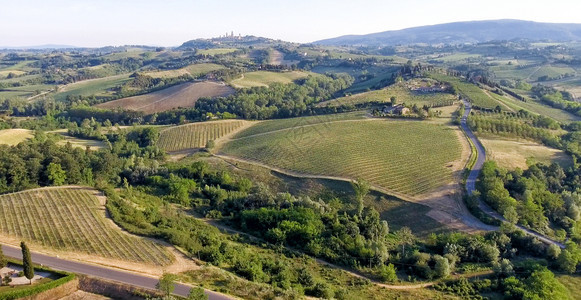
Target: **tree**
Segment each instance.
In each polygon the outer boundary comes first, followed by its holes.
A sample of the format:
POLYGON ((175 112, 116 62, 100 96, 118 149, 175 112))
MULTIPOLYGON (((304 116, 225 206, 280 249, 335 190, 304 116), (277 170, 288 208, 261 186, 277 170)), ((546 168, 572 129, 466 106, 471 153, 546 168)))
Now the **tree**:
POLYGON ((191 288, 187 298, 189 300, 207 300, 209 295, 205 294, 204 289, 200 287, 195 287, 197 288, 191 288))
POLYGON ((354 188, 356 203, 357 201, 357 209, 359 217, 363 216, 362 215, 363 210, 364 206, 363 202, 366 195, 368 194, 370 187, 369 183, 361 179, 357 179, 356 181, 352 181, 351 183, 353 190, 354 188))
POLYGON ((444 278, 449 276, 451 271, 451 269, 450 264, 447 258, 443 257, 440 257, 436 258, 435 268, 436 276, 440 278, 444 278))
POLYGON ((518 214, 515 207, 511 206, 506 209, 503 215, 503 216, 508 222, 512 224, 516 224, 518 221, 518 214))
POLYGON ((32 280, 34 276, 34 268, 32 264, 31 256, 30 251, 27 245, 26 245, 24 241, 21 242, 21 247, 23 259, 23 271, 26 278, 30 280, 30 284, 32 284, 32 280))
POLYGON ((215 146, 215 141, 213 140, 208 140, 205 146, 205 150, 208 152, 210 152, 215 146))
POLYGON ((555 260, 560 256, 561 252, 561 248, 558 246, 554 244, 552 244, 547 248, 547 252, 546 254, 548 258, 555 260))
POLYGON ((557 264, 559 268, 561 270, 571 274, 575 272, 576 271, 576 267, 578 262, 577 257, 567 249, 566 249, 560 252, 557 260, 557 264))
POLYGON ((396 270, 393 264, 388 264, 390 265, 382 265, 380 268, 379 276, 383 282, 387 282, 389 283, 394 282, 398 279, 397 278, 396 270))
MULTIPOLYGON (((3 252, 1 244, 0 247, 0 269, 6 267, 7 265, 7 260, 3 252)), ((2 278, 1 273, 0 275, 0 281, 2 278)))
POLYGON ((6 267, 7 265, 7 260, 5 256, 4 255, 1 244, 0 247, 0 269, 6 267))
POLYGON ((52 185, 59 186, 64 184, 66 180, 66 173, 62 168, 60 164, 56 163, 50 163, 47 168, 47 176, 49 180, 52 185))
POLYGON ((399 241, 399 243, 402 247, 402 255, 405 255, 405 246, 408 245, 412 245, 414 242, 415 237, 412 232, 410 228, 406 227, 403 227, 395 233, 399 241))
POLYGON ((158 283, 156 284, 156 288, 162 292, 167 296, 171 295, 175 288, 175 281, 177 276, 173 274, 168 273, 164 273, 160 278, 158 283))
POLYGON ((552 272, 545 268, 532 273, 530 277, 525 280, 526 287, 524 290, 524 295, 523 299, 544 299, 548 300, 555 299, 570 299, 569 294, 566 288, 557 280, 552 272))

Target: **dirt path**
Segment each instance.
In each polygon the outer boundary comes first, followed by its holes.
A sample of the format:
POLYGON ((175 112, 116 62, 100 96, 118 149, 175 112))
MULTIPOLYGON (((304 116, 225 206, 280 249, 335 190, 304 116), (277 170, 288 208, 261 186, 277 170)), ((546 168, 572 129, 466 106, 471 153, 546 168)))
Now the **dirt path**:
MULTIPOLYGON (((392 195, 406 201, 424 205, 432 208, 433 212, 429 212, 429 216, 438 221, 451 228, 469 232, 484 230, 493 230, 490 226, 483 223, 471 215, 465 208, 460 210, 454 208, 457 205, 465 206, 462 204, 450 205, 450 204, 432 200, 418 198, 389 190, 376 185, 370 185, 371 189, 387 195, 392 195), (467 225, 462 227, 462 224, 467 225)), ((321 175, 313 175, 286 170, 274 167, 255 161, 243 159, 221 154, 214 154, 214 156, 219 158, 236 166, 236 162, 244 163, 258 166, 289 176, 299 178, 324 179, 348 182, 352 182, 353 179, 344 177, 321 175)))
POLYGON ((491 96, 489 91, 485 89, 482 89, 483 92, 492 100, 496 102, 501 106, 506 108, 507 109, 512 112, 514 112, 516 111, 503 102, 498 100, 491 96))
POLYGON ((529 75, 526 79, 527 81, 531 79, 531 77, 535 74, 540 70, 542 66, 538 66, 533 72, 529 74, 529 75))

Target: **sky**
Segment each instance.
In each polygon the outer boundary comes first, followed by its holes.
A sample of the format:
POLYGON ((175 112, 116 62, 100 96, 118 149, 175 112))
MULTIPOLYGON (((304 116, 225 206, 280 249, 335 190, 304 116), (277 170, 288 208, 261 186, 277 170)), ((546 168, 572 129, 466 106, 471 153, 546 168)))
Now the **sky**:
POLYGON ((302 43, 349 34, 364 34, 418 26, 460 21, 496 19, 518 19, 545 22, 568 23, 581 23, 581 0, 490 0, 484 1, 462 0, 395 0, 252 0, 89 0, 0 0, 0 46, 14 47, 53 44, 89 47, 128 45, 176 46, 191 39, 216 37, 232 30, 236 34, 261 36, 302 43))

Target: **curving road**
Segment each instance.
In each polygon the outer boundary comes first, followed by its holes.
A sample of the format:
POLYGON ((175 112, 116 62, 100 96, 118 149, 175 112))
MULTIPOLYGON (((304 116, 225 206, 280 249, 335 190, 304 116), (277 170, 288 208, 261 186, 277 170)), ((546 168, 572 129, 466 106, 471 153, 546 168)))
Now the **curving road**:
MULTIPOLYGON (((151 289, 155 289, 158 279, 153 277, 99 266, 75 261, 71 261, 33 252, 31 254, 33 263, 44 265, 57 270, 103 278, 109 280, 116 281, 134 286, 151 289)), ((0 245, 3 249, 5 255, 17 259, 22 259, 22 254, 20 248, 7 245, 0 245)), ((185 297, 188 296, 191 286, 183 284, 176 283, 175 286, 174 294, 185 297)), ((235 298, 208 290, 204 290, 211 300, 229 300, 235 298)))
MULTIPOLYGON (((463 100, 465 107, 465 111, 461 121, 461 127, 467 136, 472 142, 476 149, 477 157, 476 161, 466 181, 466 189, 469 196, 476 190, 475 185, 483 165, 486 159, 486 153, 484 148, 480 142, 476 137, 467 124, 467 118, 471 110, 471 106, 470 102, 463 100)), ((515 225, 526 233, 537 238, 543 242, 549 244, 553 244, 558 246, 561 248, 565 248, 564 244, 549 238, 541 234, 519 225, 515 225)), ((479 198, 479 203, 478 205, 481 210, 488 215, 498 220, 505 221, 504 217, 494 210, 479 198)))

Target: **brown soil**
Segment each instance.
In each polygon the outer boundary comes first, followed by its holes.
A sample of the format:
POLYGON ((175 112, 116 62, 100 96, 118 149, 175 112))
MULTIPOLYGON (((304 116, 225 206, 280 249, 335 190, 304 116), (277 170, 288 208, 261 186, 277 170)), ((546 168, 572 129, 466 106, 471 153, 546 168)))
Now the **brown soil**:
POLYGON ((147 114, 155 113, 177 108, 193 107, 198 99, 204 97, 213 97, 226 96, 235 92, 233 88, 222 83, 206 81, 205 82, 187 83, 177 85, 169 88, 143 95, 124 98, 100 104, 95 107, 112 109, 120 107, 124 109, 141 111, 147 114))

